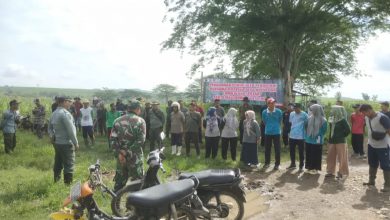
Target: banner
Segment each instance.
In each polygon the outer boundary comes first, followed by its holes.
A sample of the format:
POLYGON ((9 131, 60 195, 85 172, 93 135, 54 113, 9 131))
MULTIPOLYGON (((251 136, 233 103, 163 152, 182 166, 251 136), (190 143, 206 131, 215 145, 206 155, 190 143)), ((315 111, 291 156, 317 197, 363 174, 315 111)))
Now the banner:
POLYGON ((216 99, 220 99, 222 104, 241 104, 244 97, 248 97, 252 105, 261 105, 265 104, 265 97, 272 97, 276 99, 278 105, 282 105, 284 100, 283 89, 283 84, 282 80, 251 80, 229 79, 211 79, 205 79, 204 84, 204 102, 212 102, 216 99))

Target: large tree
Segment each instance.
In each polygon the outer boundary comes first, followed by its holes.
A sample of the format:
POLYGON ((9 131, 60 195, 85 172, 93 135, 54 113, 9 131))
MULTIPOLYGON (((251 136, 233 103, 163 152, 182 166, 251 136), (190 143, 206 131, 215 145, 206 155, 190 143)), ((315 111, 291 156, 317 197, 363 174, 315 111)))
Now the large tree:
POLYGON ((163 49, 170 49, 175 48, 192 53, 200 57, 199 61, 192 66, 191 71, 196 72, 208 62, 212 62, 216 59, 223 59, 227 56, 231 59, 232 73, 235 77, 259 77, 264 79, 275 78, 280 78, 284 80, 285 94, 285 102, 292 101, 292 88, 299 88, 312 93, 325 86, 334 84, 339 82, 338 74, 359 74, 354 68, 356 60, 354 54, 359 42, 378 28, 383 28, 387 21, 389 1, 379 0, 364 1, 359 0, 197 0, 165 0, 168 10, 167 20, 174 23, 173 33, 163 44, 163 49))
POLYGON ((165 101, 168 102, 169 97, 170 97, 176 93, 177 88, 174 86, 167 84, 159 84, 153 89, 153 93, 159 97, 161 98, 165 98, 165 101))

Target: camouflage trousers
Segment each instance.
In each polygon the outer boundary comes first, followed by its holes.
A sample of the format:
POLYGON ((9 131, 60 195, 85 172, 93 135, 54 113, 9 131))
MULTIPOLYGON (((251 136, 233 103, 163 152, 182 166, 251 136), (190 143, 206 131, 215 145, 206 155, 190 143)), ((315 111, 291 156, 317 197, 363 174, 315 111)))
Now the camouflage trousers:
POLYGON ((114 179, 115 184, 114 189, 115 193, 116 192, 125 186, 129 178, 130 178, 130 180, 142 179, 144 173, 143 168, 143 154, 137 154, 133 153, 132 155, 127 155, 126 158, 126 164, 124 167, 120 162, 118 158, 117 157, 116 173, 114 179))

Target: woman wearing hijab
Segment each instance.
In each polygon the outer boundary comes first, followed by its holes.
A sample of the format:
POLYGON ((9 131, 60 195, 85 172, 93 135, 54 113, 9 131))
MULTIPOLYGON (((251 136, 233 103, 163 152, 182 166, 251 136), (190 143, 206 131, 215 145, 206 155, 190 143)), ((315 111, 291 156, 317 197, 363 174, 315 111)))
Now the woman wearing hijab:
POLYGON ((218 150, 218 145, 220 136, 219 123, 219 119, 216 112, 216 108, 211 106, 208 110, 207 115, 205 121, 206 121, 205 126, 205 141, 206 151, 205 158, 209 158, 210 154, 213 159, 217 156, 218 150))
POLYGON ((330 127, 330 134, 328 151, 327 162, 327 172, 326 177, 334 177, 336 168, 336 158, 339 162, 339 170, 337 174, 337 178, 339 179, 349 174, 348 163, 348 155, 347 142, 346 138, 351 131, 350 127, 346 119, 346 112, 343 106, 334 105, 336 106, 332 106, 329 119, 330 127))
POLYGON ((324 111, 321 105, 315 104, 309 108, 311 113, 306 123, 305 128, 306 129, 305 133, 306 155, 306 162, 305 166, 309 174, 317 174, 320 169, 321 171, 322 155, 322 148, 324 141, 324 136, 326 132, 327 128, 327 122, 324 116, 324 111))
POLYGON ((245 113, 246 120, 245 118, 244 123, 244 127, 243 142, 242 147, 241 156, 240 160, 245 164, 254 168, 258 166, 259 162, 258 161, 258 155, 257 144, 260 138, 260 127, 258 123, 255 119, 255 112, 250 110, 245 113))
POLYGON ((225 124, 223 128, 221 136, 222 138, 222 157, 225 161, 227 158, 227 153, 229 146, 230 144, 230 147, 231 157, 234 162, 236 159, 236 150, 238 138, 237 130, 239 126, 239 122, 236 116, 238 110, 234 108, 230 108, 227 113, 223 120, 225 124))

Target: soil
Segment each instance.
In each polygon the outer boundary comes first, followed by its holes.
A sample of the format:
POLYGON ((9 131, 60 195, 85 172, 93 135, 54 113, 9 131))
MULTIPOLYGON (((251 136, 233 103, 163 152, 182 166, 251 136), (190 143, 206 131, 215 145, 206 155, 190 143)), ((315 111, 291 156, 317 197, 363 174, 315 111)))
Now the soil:
POLYGON ((244 219, 274 219, 276 220, 287 219, 348 219, 359 220, 390 219, 390 193, 382 193, 378 191, 383 185, 383 178, 382 171, 378 170, 376 185, 379 188, 373 187, 366 187, 361 184, 368 179, 368 170, 367 159, 360 159, 353 157, 349 160, 350 175, 342 180, 337 180, 333 178, 325 178, 326 163, 323 163, 322 172, 316 175, 286 169, 289 164, 284 164, 279 171, 272 171, 272 166, 266 170, 259 169, 244 171, 243 174, 245 176, 244 183, 247 190, 247 202, 245 205, 245 214, 244 219))

